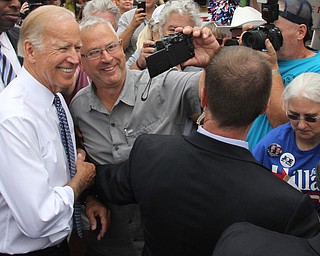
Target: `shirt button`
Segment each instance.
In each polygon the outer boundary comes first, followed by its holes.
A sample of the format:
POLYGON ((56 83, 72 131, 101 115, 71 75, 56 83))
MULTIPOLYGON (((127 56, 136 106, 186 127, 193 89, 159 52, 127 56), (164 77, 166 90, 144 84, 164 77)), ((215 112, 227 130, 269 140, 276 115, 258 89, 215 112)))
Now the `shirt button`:
POLYGON ((111 123, 111 126, 114 127, 115 127, 115 123, 111 123))

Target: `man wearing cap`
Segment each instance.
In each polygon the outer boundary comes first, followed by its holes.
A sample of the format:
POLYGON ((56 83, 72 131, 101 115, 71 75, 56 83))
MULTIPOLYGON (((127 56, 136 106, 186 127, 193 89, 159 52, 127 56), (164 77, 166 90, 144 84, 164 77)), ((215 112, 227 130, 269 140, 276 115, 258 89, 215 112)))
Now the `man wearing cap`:
POLYGON ((238 37, 241 35, 242 31, 242 26, 246 24, 251 24, 254 26, 258 26, 263 24, 267 22, 266 21, 262 19, 262 16, 260 12, 252 7, 248 6, 244 6, 246 7, 238 7, 234 12, 232 20, 230 26, 218 26, 219 29, 228 36, 233 37, 238 37))
POLYGON ((269 40, 266 40, 266 44, 267 52, 263 54, 270 60, 273 71, 273 84, 270 98, 270 102, 265 114, 258 117, 253 124, 248 134, 247 139, 251 148, 268 132, 273 128, 288 121, 281 104, 281 96, 284 89, 295 77, 304 72, 313 72, 320 73, 320 53, 305 46, 307 40, 311 39, 312 15, 312 8, 310 4, 307 0, 281 0, 279 3, 279 19, 274 22, 275 26, 279 28, 283 37, 283 45, 276 53, 269 40))

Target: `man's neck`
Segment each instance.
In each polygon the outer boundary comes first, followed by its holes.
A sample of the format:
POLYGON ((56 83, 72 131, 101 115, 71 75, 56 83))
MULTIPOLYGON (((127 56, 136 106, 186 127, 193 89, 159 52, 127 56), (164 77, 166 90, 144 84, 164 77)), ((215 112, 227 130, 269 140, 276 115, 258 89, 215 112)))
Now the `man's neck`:
POLYGON ((315 52, 310 50, 304 46, 300 48, 299 49, 299 50, 292 51, 292 54, 288 54, 290 55, 287 57, 278 56, 279 60, 284 60, 282 61, 288 60, 292 60, 305 58, 309 58, 315 55, 317 53, 315 52))
POLYGON ((104 87, 97 88, 96 86, 95 90, 98 97, 106 108, 111 114, 112 108, 113 110, 114 105, 118 99, 123 88, 124 84, 120 87, 121 86, 114 88, 102 88, 104 87))
POLYGON ((224 127, 219 127, 215 121, 213 120, 205 120, 203 126, 204 129, 209 132, 223 137, 240 140, 246 141, 246 137, 251 126, 247 127, 238 128, 224 127))

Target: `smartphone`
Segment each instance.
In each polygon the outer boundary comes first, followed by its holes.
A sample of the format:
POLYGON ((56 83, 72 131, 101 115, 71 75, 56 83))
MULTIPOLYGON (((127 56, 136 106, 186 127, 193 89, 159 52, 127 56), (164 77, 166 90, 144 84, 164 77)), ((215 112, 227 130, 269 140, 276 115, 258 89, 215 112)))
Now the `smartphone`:
POLYGON ((138 1, 137 8, 140 9, 138 8, 143 8, 143 13, 146 13, 146 2, 144 1, 138 1))

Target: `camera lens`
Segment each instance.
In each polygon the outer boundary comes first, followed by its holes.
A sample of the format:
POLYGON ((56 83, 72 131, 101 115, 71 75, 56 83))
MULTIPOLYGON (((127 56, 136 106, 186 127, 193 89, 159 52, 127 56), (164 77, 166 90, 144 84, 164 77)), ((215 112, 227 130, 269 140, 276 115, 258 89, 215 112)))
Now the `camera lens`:
POLYGON ((265 33, 263 31, 259 30, 257 31, 249 31, 243 34, 242 40, 244 44, 248 47, 250 47, 257 50, 261 50, 265 48, 265 44, 264 43, 267 37, 265 33))

